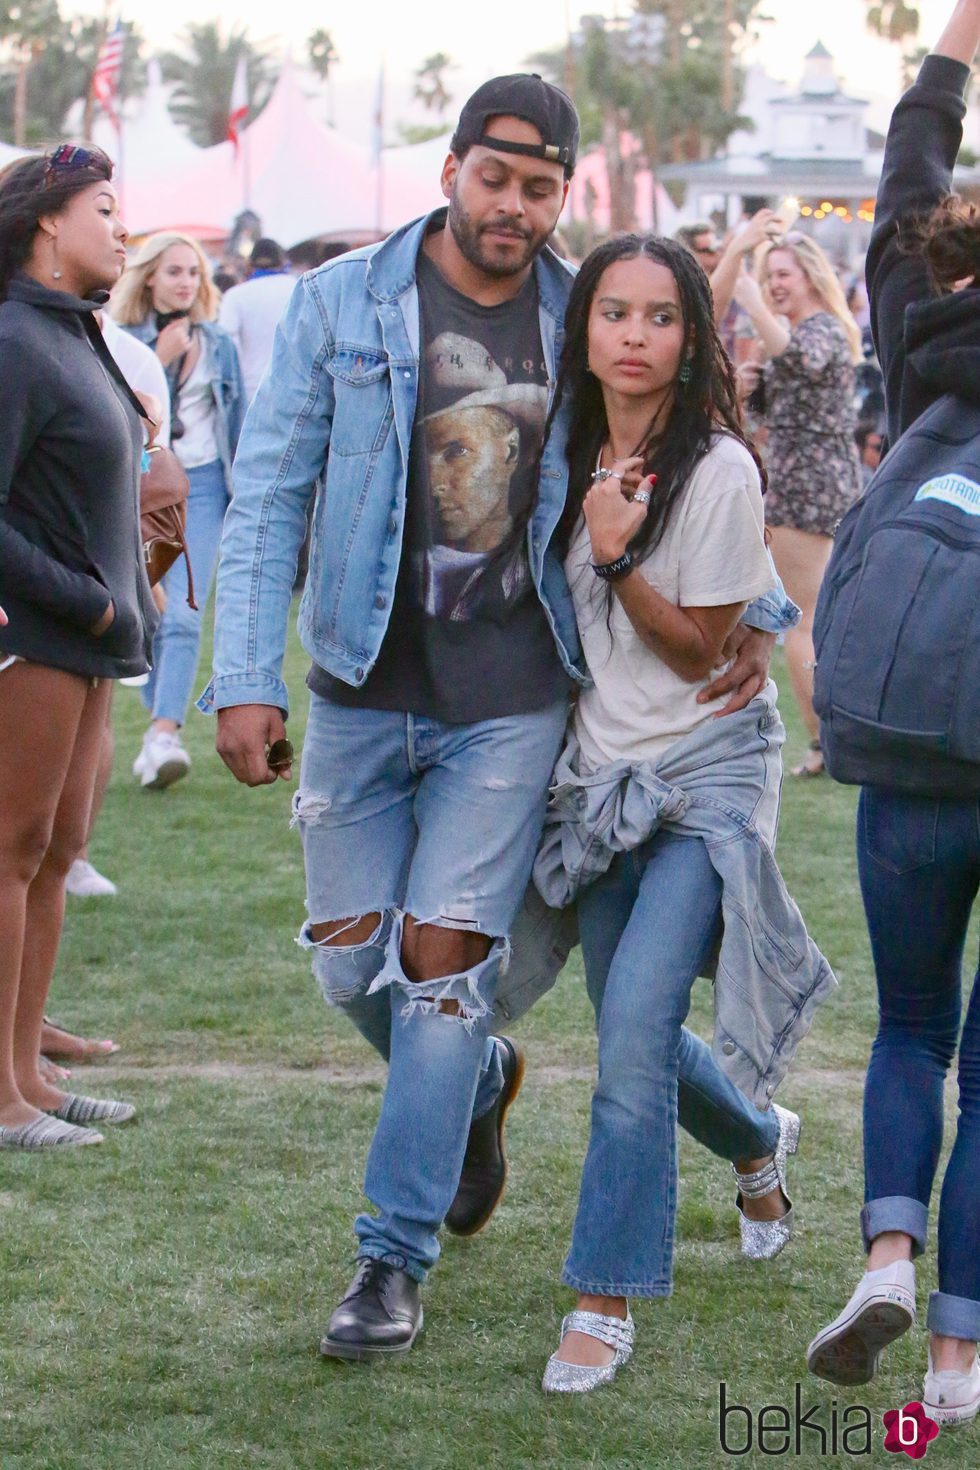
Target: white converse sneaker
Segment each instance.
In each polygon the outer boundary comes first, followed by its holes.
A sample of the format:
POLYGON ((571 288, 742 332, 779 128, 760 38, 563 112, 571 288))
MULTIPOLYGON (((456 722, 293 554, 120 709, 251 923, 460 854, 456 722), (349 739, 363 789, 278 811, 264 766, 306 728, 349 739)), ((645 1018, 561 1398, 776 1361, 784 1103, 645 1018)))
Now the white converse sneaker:
POLYGON ((971 1371, 967 1375, 954 1370, 934 1370, 930 1349, 928 1360, 928 1370, 925 1380, 923 1394, 923 1406, 927 1415, 941 1425, 947 1425, 970 1422, 980 1412, 980 1358, 975 1357, 971 1371))
POLYGON ((133 765, 133 773, 144 788, 162 789, 185 777, 190 767, 190 757, 177 734, 165 731, 154 732, 151 728, 144 737, 142 748, 133 765))
POLYGON ((877 1368, 881 1351, 911 1327, 916 1319, 915 1296, 915 1267, 910 1261, 897 1261, 891 1265, 865 1274, 844 1310, 812 1340, 807 1350, 807 1366, 815 1375, 841 1385, 856 1385, 871 1381, 877 1368))
POLYGON ((92 863, 84 859, 76 859, 70 867, 66 881, 66 891, 76 897, 111 896, 117 894, 117 887, 110 879, 99 873, 92 863))

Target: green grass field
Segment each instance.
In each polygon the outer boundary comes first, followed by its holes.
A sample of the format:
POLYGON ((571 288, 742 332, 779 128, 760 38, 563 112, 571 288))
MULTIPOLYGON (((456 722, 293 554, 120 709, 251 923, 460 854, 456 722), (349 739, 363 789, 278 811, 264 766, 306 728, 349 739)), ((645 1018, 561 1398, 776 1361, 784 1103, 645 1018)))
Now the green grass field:
MULTIPOLYGON (((512 1176, 504 1204, 482 1237, 448 1240, 426 1292, 426 1329, 409 1358, 383 1368, 320 1361, 317 1339, 351 1271, 353 1215, 384 1076, 371 1051, 321 1000, 294 938, 303 916, 300 844, 288 828, 290 790, 237 788, 212 753, 213 724, 194 713, 186 737, 195 762, 189 779, 168 793, 142 793, 128 775, 144 718, 134 690, 116 695, 117 769, 91 855, 121 886, 116 900, 72 901, 51 1002, 52 1014, 75 1028, 116 1037, 123 1049, 111 1063, 75 1071, 76 1090, 135 1100, 139 1124, 110 1133, 102 1147, 54 1157, 0 1155, 0 1470, 221 1470, 246 1464, 258 1470, 462 1470, 469 1466, 694 1469, 731 1463, 771 1463, 771 1454, 726 1458, 719 1441, 719 1382, 740 1405, 793 1404, 796 1384, 827 1430, 827 1445, 806 1429, 784 1457, 808 1466, 835 1463, 831 1430, 849 1405, 866 1404, 874 1416, 873 1452, 854 1463, 893 1464, 883 1449, 882 1412, 920 1396, 926 1340, 921 1326, 892 1348, 876 1381, 862 1390, 837 1390, 806 1375, 803 1351, 812 1333, 840 1309, 860 1271, 860 1096, 874 1020, 872 971, 856 885, 852 833, 854 793, 822 782, 785 784, 780 850, 785 875, 842 984, 802 1047, 780 1099, 804 1116, 803 1144, 790 1176, 799 1228, 779 1260, 760 1266, 739 1257, 733 1183, 720 1162, 684 1141, 674 1298, 637 1307, 637 1355, 612 1388, 577 1402, 543 1397, 537 1385, 571 1295, 558 1285, 586 1139, 594 1044, 585 990, 575 965, 517 1031, 529 1051, 528 1081, 507 1128, 512 1176)), ((928 1450, 930 1464, 972 1468, 980 1464, 980 1425, 942 1433, 928 1450)), ((304 660, 294 640, 287 673, 296 708, 290 731, 298 742, 305 708, 304 660)), ((710 987, 699 984, 693 1022, 710 1031, 710 987)), ((786 697, 790 763, 804 743, 786 697)), ((921 1315, 936 1272, 929 1256, 920 1270, 921 1315)), ((733 1446, 744 1444, 744 1428, 731 1423, 733 1446)))

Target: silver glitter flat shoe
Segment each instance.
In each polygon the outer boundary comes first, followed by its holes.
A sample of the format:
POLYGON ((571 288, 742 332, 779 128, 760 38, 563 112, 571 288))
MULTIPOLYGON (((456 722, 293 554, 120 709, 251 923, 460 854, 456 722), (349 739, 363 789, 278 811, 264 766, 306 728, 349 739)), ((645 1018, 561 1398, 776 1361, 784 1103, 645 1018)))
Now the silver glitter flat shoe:
POLYGON ((46 1110, 50 1116, 81 1127, 90 1126, 94 1123, 121 1124, 135 1117, 136 1108, 131 1104, 112 1100, 102 1100, 69 1093, 58 1109, 46 1110))
POLYGON ((635 1333, 635 1325, 628 1307, 625 1319, 594 1312, 576 1310, 566 1315, 562 1323, 561 1338, 573 1330, 593 1337, 614 1349, 615 1355, 609 1364, 599 1366, 586 1366, 562 1362, 554 1355, 548 1360, 542 1381, 542 1390, 547 1393, 586 1393, 613 1381, 617 1371, 632 1355, 635 1333))
POLYGON ((793 1210, 786 1188, 786 1165, 788 1156, 797 1152, 801 1130, 801 1121, 797 1114, 773 1104, 780 1125, 779 1138, 773 1158, 759 1171, 743 1174, 731 1167, 740 1191, 735 1199, 739 1217, 742 1254, 751 1260, 772 1260, 781 1252, 791 1238, 793 1210), (781 1188, 787 1203, 786 1215, 774 1220, 755 1220, 747 1218, 742 1210, 742 1199, 757 1199, 770 1193, 777 1188, 781 1188))

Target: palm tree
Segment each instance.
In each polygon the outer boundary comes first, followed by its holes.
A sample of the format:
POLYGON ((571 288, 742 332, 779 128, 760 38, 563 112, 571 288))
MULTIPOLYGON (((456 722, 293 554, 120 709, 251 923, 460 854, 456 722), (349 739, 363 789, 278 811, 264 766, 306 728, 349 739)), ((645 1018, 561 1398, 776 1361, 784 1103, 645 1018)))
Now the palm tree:
POLYGON ((225 39, 217 21, 188 25, 181 38, 182 51, 166 53, 161 59, 164 76, 176 84, 170 107, 175 120, 186 128, 193 140, 202 147, 222 142, 226 136, 234 78, 239 59, 244 56, 246 60, 249 94, 249 122, 261 109, 267 100, 275 79, 275 70, 270 54, 250 43, 245 30, 232 30, 225 39))
POLYGON ((339 58, 330 32, 321 27, 313 31, 307 39, 307 53, 310 66, 320 80, 326 85, 328 101, 328 116, 331 127, 335 125, 332 79, 333 69, 339 58))
POLYGON ((415 78, 414 96, 428 109, 435 111, 441 123, 446 110, 454 98, 445 85, 445 73, 455 66, 448 54, 439 51, 426 58, 414 74, 415 78))
POLYGON ((28 128, 28 79, 32 66, 38 61, 48 44, 60 37, 63 25, 56 0, 3 0, 0 4, 0 39, 8 43, 13 55, 15 70, 13 105, 13 142, 18 147, 26 147, 28 128))
POLYGON ((908 5, 902 0, 866 0, 868 26, 873 32, 901 47, 903 85, 910 85, 917 61, 921 60, 922 52, 915 49, 913 44, 920 30, 920 13, 917 7, 908 5))
POLYGON ((920 14, 917 8, 904 3, 904 0, 865 0, 868 26, 879 35, 894 42, 903 44, 918 34, 920 22, 920 14))

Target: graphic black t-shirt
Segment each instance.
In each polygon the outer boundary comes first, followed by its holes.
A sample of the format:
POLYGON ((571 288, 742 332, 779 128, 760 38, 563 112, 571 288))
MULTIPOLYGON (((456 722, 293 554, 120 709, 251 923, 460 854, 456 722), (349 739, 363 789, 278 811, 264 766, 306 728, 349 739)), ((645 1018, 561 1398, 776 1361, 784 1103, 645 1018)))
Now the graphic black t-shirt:
POLYGON ((314 666, 307 681, 314 691, 342 704, 413 712, 450 723, 469 723, 543 708, 561 699, 569 689, 546 617, 532 582, 527 553, 527 526, 537 495, 536 473, 547 408, 547 371, 539 332, 537 288, 532 275, 515 298, 495 306, 481 306, 455 290, 422 252, 418 264, 422 356, 419 397, 411 445, 405 533, 392 616, 376 666, 361 689, 355 689, 314 666))

